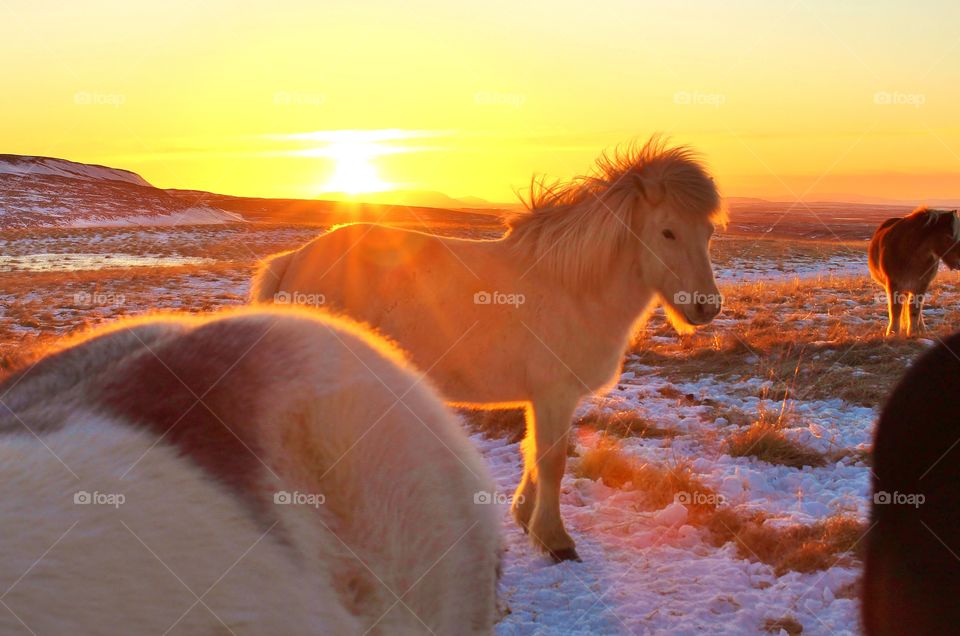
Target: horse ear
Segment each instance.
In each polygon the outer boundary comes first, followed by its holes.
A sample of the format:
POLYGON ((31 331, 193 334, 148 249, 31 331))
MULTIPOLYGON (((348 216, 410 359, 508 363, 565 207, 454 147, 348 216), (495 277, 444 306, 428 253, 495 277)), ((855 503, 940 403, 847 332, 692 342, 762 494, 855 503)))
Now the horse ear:
POLYGON ((649 179, 640 178, 638 181, 639 188, 646 202, 652 207, 658 206, 666 199, 666 190, 661 180, 649 179))

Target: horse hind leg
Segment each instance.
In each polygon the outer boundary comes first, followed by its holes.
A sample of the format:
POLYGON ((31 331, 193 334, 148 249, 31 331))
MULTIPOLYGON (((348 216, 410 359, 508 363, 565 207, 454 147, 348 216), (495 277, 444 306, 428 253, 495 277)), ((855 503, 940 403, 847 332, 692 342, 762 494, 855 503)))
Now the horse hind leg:
POLYGON ((561 482, 565 468, 569 430, 577 399, 568 397, 546 401, 535 400, 533 406, 532 431, 533 447, 526 457, 526 471, 530 471, 535 484, 534 492, 535 500, 527 528, 534 544, 546 552, 557 562, 568 560, 580 560, 575 548, 575 543, 566 531, 560 513, 559 501, 561 482), (533 466, 528 466, 531 459, 535 462, 533 466))

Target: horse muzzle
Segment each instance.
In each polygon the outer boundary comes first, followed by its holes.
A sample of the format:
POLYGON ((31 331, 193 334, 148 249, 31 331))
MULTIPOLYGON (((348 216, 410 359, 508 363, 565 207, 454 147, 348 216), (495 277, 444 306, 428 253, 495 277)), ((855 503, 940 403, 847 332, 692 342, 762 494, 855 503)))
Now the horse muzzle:
POLYGON ((690 324, 696 326, 701 326, 709 323, 721 312, 721 304, 713 302, 693 302, 686 306, 684 311, 684 315, 690 324))

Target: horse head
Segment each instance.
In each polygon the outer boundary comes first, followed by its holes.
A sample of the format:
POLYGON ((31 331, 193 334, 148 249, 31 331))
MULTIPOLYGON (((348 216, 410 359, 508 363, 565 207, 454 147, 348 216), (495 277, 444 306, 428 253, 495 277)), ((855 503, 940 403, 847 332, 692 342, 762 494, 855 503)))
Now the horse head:
POLYGON ((600 156, 593 174, 550 185, 534 179, 526 211, 509 217, 510 241, 539 267, 553 272, 571 287, 599 287, 618 272, 628 278, 628 284, 645 303, 654 294, 661 298, 673 325, 682 332, 711 321, 720 311, 722 300, 714 278, 709 255, 710 240, 716 224, 725 224, 726 218, 715 183, 692 150, 684 147, 668 147, 656 136, 642 146, 633 146, 600 156))
POLYGON ((935 223, 938 230, 935 251, 951 271, 960 269, 960 218, 956 210, 940 212, 939 218, 935 223))
POLYGON ((709 323, 721 310, 722 298, 715 280, 709 252, 711 239, 716 225, 726 220, 714 182, 690 151, 683 148, 664 149, 654 156, 633 176, 643 199, 635 213, 634 226, 637 239, 637 260, 643 281, 654 288, 661 298, 672 324, 681 332, 689 331, 691 327, 709 323))

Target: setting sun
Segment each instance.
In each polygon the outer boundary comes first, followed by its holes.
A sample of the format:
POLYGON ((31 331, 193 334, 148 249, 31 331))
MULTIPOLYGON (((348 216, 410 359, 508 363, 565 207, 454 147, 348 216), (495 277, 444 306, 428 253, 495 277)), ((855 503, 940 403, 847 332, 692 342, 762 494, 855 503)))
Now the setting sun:
POLYGON ((344 143, 332 145, 329 149, 329 155, 335 162, 334 171, 329 180, 322 186, 322 192, 341 192, 352 195, 363 193, 379 192, 391 189, 391 185, 381 180, 377 168, 371 161, 375 153, 369 146, 361 143, 344 143))
POLYGON ((326 179, 321 182, 320 193, 326 195, 340 194, 351 195, 382 192, 396 189, 399 184, 384 180, 380 175, 381 166, 375 161, 382 156, 419 152, 432 149, 428 147, 407 145, 403 142, 421 138, 441 136, 440 132, 398 129, 380 129, 348 130, 322 130, 288 135, 268 136, 272 143, 294 144, 299 147, 281 151, 288 156, 325 158, 330 164, 326 179))

